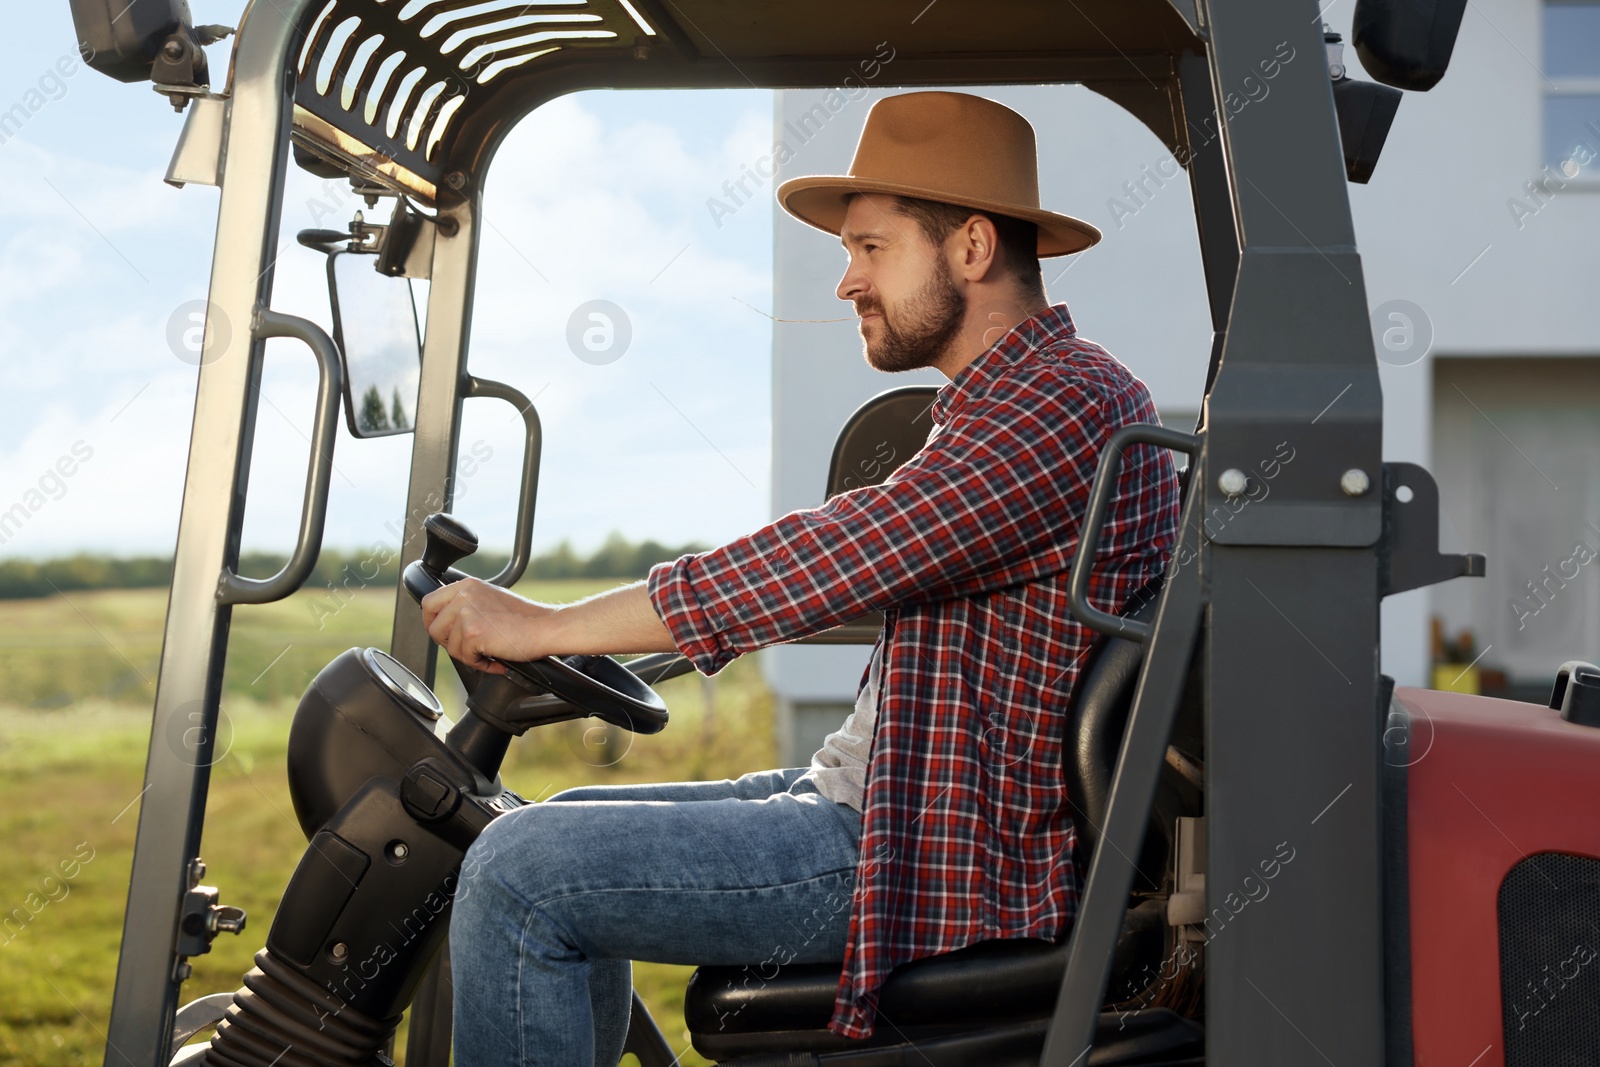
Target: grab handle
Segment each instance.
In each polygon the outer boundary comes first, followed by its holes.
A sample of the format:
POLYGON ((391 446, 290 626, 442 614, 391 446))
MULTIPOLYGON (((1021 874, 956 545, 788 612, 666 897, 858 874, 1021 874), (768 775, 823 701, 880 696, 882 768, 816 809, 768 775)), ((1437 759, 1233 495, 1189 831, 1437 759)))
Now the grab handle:
POLYGON ((1127 638, 1143 644, 1151 630, 1150 624, 1100 611, 1090 603, 1087 595, 1091 569, 1112 498, 1120 476, 1124 449, 1133 444, 1152 444, 1182 451, 1194 458, 1200 445, 1201 437, 1153 424, 1136 423, 1121 427, 1111 437, 1101 456, 1091 493, 1090 503, 1081 527, 1079 543, 1068 586, 1068 602, 1072 614, 1084 626, 1110 636, 1127 638))
POLYGON ((296 547, 288 562, 277 574, 265 579, 246 578, 225 567, 219 583, 218 598, 223 604, 263 604, 283 599, 299 589, 314 568, 320 551, 325 522, 342 385, 342 369, 336 345, 324 330, 309 320, 258 306, 252 318, 251 333, 257 339, 284 337, 300 340, 318 357, 319 383, 300 527, 296 547))
POLYGON ((542 447, 542 430, 539 416, 530 399, 517 389, 502 382, 469 376, 465 380, 464 397, 486 397, 504 400, 517 408, 524 421, 525 433, 523 459, 511 557, 506 566, 487 582, 508 588, 523 575, 530 558, 538 478, 542 447))

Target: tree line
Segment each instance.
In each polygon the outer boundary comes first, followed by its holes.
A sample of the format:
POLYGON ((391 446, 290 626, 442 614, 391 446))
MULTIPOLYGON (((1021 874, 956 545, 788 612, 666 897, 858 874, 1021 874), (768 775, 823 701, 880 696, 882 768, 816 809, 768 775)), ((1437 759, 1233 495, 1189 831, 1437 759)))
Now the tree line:
MULTIPOLYGON (((0 600, 39 598, 80 590, 157 588, 169 586, 173 569, 172 558, 153 556, 126 557, 82 554, 40 561, 20 559, 0 560, 0 600)), ((706 548, 697 542, 673 547, 651 540, 635 543, 613 531, 599 548, 582 555, 565 540, 530 560, 524 579, 620 578, 644 578, 653 564, 682 556, 706 548)), ((397 579, 400 564, 398 558, 379 568, 376 577, 371 577, 373 552, 323 548, 306 588, 341 584, 347 569, 354 573, 358 566, 367 583, 390 583, 397 579)), ((268 552, 241 553, 238 572, 253 578, 274 575, 285 563, 288 555, 268 552)), ((509 560, 509 553, 483 550, 457 564, 461 570, 484 579, 500 571, 509 560)))

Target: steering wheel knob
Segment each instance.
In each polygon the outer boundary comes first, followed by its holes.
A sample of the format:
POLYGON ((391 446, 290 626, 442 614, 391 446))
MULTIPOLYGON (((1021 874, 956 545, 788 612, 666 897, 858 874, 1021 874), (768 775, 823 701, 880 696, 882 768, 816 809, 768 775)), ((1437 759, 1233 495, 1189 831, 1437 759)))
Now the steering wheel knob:
POLYGON ((465 524, 449 514, 440 512, 429 515, 424 522, 426 545, 421 562, 423 568, 436 577, 441 577, 459 560, 476 552, 479 546, 477 537, 465 524))

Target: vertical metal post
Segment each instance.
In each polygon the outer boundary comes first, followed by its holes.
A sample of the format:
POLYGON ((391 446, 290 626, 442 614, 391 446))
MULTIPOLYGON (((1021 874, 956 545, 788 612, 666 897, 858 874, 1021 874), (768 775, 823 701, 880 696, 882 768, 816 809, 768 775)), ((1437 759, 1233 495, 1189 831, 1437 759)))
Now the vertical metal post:
POLYGON ((105 1056, 107 1067, 165 1067, 170 1057, 171 1026, 179 995, 176 949, 179 917, 190 865, 200 844, 231 612, 218 598, 220 576, 237 562, 264 342, 251 339, 252 312, 270 297, 290 120, 290 58, 308 0, 276 0, 250 7, 240 25, 231 80, 216 239, 193 426, 131 878, 105 1056))
POLYGON ((1213 98, 1208 59, 1202 55, 1183 55, 1178 62, 1179 91, 1188 155, 1186 161, 1195 211, 1209 307, 1214 334, 1206 382, 1207 393, 1215 380, 1239 266, 1239 242, 1221 137, 1221 107, 1213 98))
POLYGON ((424 974, 413 997, 409 1012, 410 1024, 406 1049, 406 1067, 448 1067, 451 1061, 453 1012, 453 986, 449 956, 449 946, 446 940, 424 974))
MULTIPOLYGON (((453 221, 456 231, 447 237, 442 229, 435 243, 406 512, 400 558, 402 562, 421 558, 425 542, 422 523, 430 513, 451 508, 454 487, 453 474, 459 443, 462 391, 466 376, 478 239, 476 220, 477 195, 470 176, 462 176, 462 195, 451 198, 451 186, 441 187, 439 213, 447 230, 453 221)), ((410 1009, 411 1021, 406 1059, 409 1067, 446 1067, 450 1060, 453 986, 450 981, 447 942, 423 976, 410 1009)), ((434 681, 437 649, 423 626, 421 614, 411 597, 397 582, 391 653, 431 685, 434 681)))
POLYGON ((1203 494, 1206 548, 1200 561, 1211 592, 1207 649, 1207 1061, 1237 1067, 1299 1063, 1380 1064, 1384 1058, 1382 884, 1380 875, 1377 543, 1381 534, 1382 402, 1316 0, 1209 0, 1207 8, 1213 96, 1216 100, 1242 250, 1221 363, 1206 406, 1207 448, 1190 493, 1203 494), (1271 489, 1243 502, 1223 494, 1218 479, 1232 469, 1271 489))
POLYGON ((1040 1062, 1043 1067, 1081 1067, 1087 1060, 1134 878, 1134 859, 1147 826, 1163 760, 1185 686, 1204 610, 1205 591, 1197 558, 1200 544, 1199 497, 1192 492, 1186 501, 1179 535, 1146 651, 1119 755, 1101 838, 1090 860, 1082 902, 1070 936, 1068 959, 1040 1062))
MULTIPOLYGON (((421 558, 425 542, 422 523, 430 513, 451 508, 454 487, 453 474, 459 443, 462 392, 466 375, 478 241, 475 178, 452 171, 464 188, 455 191, 447 183, 439 189, 439 215, 443 225, 435 242, 412 452, 412 459, 400 559, 402 563, 421 558), (456 232, 445 236, 452 223, 456 232)), ((398 581, 390 652, 426 682, 433 684, 436 648, 424 628, 416 604, 398 581)))

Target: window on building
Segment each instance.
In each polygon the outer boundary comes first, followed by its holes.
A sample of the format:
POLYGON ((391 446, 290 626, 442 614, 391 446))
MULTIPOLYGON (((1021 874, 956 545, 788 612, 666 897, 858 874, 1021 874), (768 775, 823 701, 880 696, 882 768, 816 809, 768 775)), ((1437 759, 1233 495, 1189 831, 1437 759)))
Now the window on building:
POLYGON ((1600 1, 1547 0, 1544 6, 1542 69, 1546 79, 1543 123, 1545 164, 1554 172, 1566 178, 1586 178, 1600 182, 1600 1))

